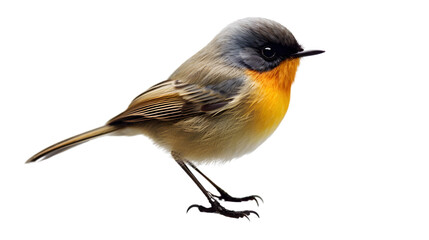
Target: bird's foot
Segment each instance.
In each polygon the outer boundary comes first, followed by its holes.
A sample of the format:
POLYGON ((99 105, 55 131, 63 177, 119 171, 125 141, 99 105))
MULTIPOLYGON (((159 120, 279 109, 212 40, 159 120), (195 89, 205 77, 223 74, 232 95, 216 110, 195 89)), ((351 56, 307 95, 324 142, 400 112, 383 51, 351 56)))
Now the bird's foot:
POLYGON ((213 199, 211 200, 210 201, 211 207, 207 208, 203 206, 194 204, 188 207, 187 212, 192 208, 197 207, 200 212, 213 213, 217 213, 227 217, 236 218, 240 218, 244 217, 248 219, 249 221, 249 215, 254 214, 259 218, 259 216, 257 212, 249 210, 241 211, 237 211, 229 210, 220 205, 220 203, 214 199, 213 199))
POLYGON ((263 199, 260 196, 256 195, 254 195, 238 198, 230 196, 228 193, 223 190, 219 188, 220 189, 217 189, 220 194, 219 196, 215 195, 212 194, 212 196, 220 200, 222 200, 232 202, 240 202, 254 200, 259 207, 259 204, 258 199, 262 201, 263 203, 263 199))

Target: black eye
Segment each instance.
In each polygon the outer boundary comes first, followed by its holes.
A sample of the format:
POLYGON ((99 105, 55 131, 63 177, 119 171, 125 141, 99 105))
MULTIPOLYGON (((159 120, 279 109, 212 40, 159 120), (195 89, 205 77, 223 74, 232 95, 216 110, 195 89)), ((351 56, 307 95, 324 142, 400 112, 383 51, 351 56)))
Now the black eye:
POLYGON ((266 46, 262 48, 261 51, 263 57, 268 60, 272 60, 276 55, 276 52, 274 48, 269 46, 266 46))

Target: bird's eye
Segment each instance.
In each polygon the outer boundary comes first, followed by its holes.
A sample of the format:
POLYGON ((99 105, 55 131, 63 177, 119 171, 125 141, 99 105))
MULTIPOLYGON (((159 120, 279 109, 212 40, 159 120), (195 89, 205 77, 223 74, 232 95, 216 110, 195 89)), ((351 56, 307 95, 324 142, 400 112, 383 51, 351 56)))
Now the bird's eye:
POLYGON ((272 60, 276 55, 276 52, 274 48, 269 46, 266 46, 262 48, 261 51, 263 57, 268 60, 272 60))

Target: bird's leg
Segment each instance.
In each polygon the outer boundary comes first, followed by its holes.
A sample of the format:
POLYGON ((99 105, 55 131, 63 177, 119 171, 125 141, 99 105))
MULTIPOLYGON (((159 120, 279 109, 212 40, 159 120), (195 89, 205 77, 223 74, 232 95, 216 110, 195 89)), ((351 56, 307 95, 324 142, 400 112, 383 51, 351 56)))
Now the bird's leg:
POLYGON ((217 198, 220 200, 228 201, 233 202, 240 202, 254 200, 259 207, 259 204, 258 199, 260 199, 263 203, 263 199, 260 196, 256 195, 254 195, 238 198, 230 196, 230 195, 216 184, 203 173, 192 163, 188 161, 186 163, 190 166, 202 176, 219 192, 220 196, 217 196, 212 194, 212 196, 217 198))
POLYGON ((208 192, 197 179, 186 165, 184 161, 178 153, 172 152, 171 154, 176 161, 200 189, 207 198, 211 206, 209 208, 199 205, 194 204, 188 207, 187 211, 194 207, 198 208, 199 212, 216 213, 221 214, 221 215, 233 218, 239 218, 244 217, 248 218, 249 215, 253 213, 259 217, 259 215, 254 211, 247 210, 243 211, 235 211, 229 210, 220 205, 220 204, 213 196, 213 195, 208 192))

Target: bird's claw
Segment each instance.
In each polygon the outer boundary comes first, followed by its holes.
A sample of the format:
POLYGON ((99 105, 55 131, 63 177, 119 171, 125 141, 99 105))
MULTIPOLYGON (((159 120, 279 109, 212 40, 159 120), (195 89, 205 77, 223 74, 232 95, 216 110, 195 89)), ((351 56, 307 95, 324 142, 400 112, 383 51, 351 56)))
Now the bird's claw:
POLYGON ((211 207, 207 208, 203 206, 195 204, 192 205, 188 207, 187 212, 192 208, 197 207, 200 212, 213 213, 217 213, 222 215, 225 216, 233 218, 240 218, 244 217, 250 220, 248 216, 253 213, 254 214, 259 218, 259 214, 257 212, 249 210, 241 211, 235 211, 229 210, 220 205, 220 203, 214 200, 210 201, 211 205, 211 207))
POLYGON ((220 196, 215 195, 211 195, 214 197, 220 200, 222 200, 232 202, 240 202, 254 200, 256 203, 258 207, 259 205, 258 199, 262 201, 260 202, 264 202, 262 198, 261 197, 257 195, 253 195, 240 198, 233 197, 228 194, 228 193, 221 189, 218 189, 220 196))

